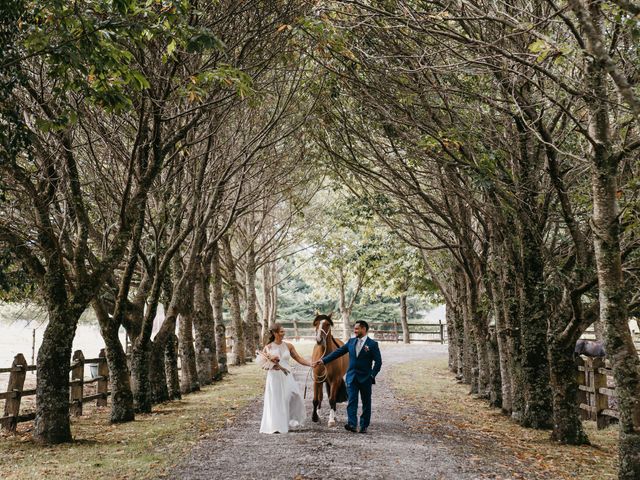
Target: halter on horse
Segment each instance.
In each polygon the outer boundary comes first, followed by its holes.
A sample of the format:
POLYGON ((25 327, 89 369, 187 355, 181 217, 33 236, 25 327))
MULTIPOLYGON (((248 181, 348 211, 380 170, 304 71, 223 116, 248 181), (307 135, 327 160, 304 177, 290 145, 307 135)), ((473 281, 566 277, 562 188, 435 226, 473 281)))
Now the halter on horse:
MULTIPOLYGON (((344 377, 349 364, 348 356, 345 355, 326 365, 319 365, 314 368, 314 391, 312 420, 317 423, 319 419, 318 413, 323 397, 322 385, 325 384, 330 405, 330 415, 328 426, 335 426, 336 403, 347 401, 347 392, 344 377)), ((330 330, 333 325, 331 314, 327 315, 317 314, 313 323, 316 330, 316 344, 313 350, 312 357, 313 361, 321 358, 332 352, 344 344, 341 340, 334 338, 330 330)))

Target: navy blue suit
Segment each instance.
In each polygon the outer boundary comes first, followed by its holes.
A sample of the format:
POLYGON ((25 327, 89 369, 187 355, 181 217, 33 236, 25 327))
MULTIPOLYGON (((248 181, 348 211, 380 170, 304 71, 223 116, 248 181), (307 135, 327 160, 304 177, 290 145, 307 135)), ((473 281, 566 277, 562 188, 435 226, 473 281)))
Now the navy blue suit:
POLYGON ((322 362, 326 364, 349 352, 349 365, 346 375, 346 382, 348 394, 348 403, 347 407, 348 423, 354 427, 357 425, 358 393, 362 401, 362 415, 360 419, 360 429, 366 429, 370 423, 371 411, 371 398, 372 386, 375 382, 375 378, 381 369, 382 361, 378 343, 368 337, 361 350, 360 355, 356 355, 357 338, 353 337, 338 349, 322 358, 322 362))

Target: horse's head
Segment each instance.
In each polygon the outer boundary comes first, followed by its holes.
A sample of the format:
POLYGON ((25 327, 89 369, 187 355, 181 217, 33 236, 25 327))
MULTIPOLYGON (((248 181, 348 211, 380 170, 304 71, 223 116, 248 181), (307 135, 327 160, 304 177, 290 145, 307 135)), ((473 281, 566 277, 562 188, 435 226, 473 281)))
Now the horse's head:
POLYGON ((316 340, 317 344, 322 345, 326 344, 326 339, 330 333, 333 325, 332 317, 332 313, 326 315, 317 313, 314 319, 313 324, 315 328, 316 334, 316 340))

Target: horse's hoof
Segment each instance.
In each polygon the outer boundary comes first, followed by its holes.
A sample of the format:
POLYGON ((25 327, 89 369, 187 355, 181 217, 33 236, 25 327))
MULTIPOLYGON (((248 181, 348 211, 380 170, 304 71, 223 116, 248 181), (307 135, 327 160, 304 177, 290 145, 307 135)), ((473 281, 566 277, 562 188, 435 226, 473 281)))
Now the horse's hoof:
POLYGON ((328 422, 328 426, 330 427, 334 427, 336 425, 336 421, 335 420, 331 420, 328 422))
POLYGON ((316 423, 320 422, 319 421, 319 417, 317 415, 313 415, 315 416, 312 416, 312 421, 316 423))

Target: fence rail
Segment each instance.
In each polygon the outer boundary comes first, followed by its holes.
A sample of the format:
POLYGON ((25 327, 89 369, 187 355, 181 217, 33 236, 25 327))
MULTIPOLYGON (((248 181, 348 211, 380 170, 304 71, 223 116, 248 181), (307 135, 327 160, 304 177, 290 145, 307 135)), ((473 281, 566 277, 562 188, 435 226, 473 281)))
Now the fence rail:
MULTIPOLYGON (((417 323, 409 323, 410 342, 428 342, 445 343, 447 339, 446 323, 439 322, 427 324, 417 323)), ((379 341, 388 341, 397 342, 402 340, 402 331, 400 325, 392 322, 370 322, 370 333, 373 338, 379 341)), ((303 323, 295 321, 282 321, 278 322, 288 331, 287 336, 297 339, 310 339, 315 337, 315 328, 309 323, 303 323)), ((344 330, 340 324, 336 324, 333 329, 337 337, 342 337, 344 330)))
MULTIPOLYGON (((98 357, 85 359, 81 350, 75 351, 69 367, 71 378, 69 385, 70 392, 69 401, 72 416, 81 416, 84 404, 95 400, 97 406, 107 406, 107 398, 111 393, 109 389, 109 371, 104 348, 102 349, 98 357), (85 369, 86 365, 93 365, 97 367, 96 376, 92 370, 90 379, 85 379, 85 369), (90 385, 96 383, 96 393, 91 395, 85 395, 85 385, 90 385)), ((23 398, 35 395, 36 389, 24 389, 26 372, 36 370, 36 365, 28 365, 24 355, 20 353, 15 356, 12 366, 8 368, 0 368, 0 373, 10 373, 6 392, 0 392, 0 400, 5 400, 4 413, 0 420, 0 425, 4 430, 15 431, 18 423, 33 420, 36 412, 20 413, 21 402, 23 398)))

